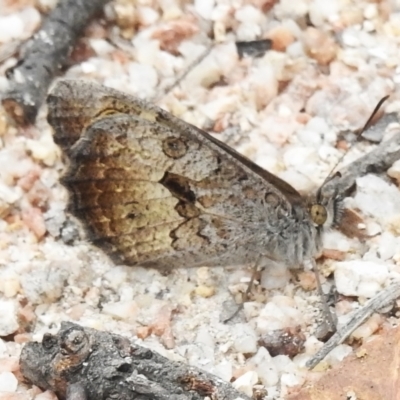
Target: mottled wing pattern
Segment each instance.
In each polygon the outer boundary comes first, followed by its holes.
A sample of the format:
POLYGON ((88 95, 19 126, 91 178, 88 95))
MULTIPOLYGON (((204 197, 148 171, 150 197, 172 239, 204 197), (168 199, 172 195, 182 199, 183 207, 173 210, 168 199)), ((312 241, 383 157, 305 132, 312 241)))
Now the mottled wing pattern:
POLYGON ((160 267, 237 264, 254 261, 258 256, 257 251, 258 235, 262 235, 266 226, 276 225, 277 211, 291 213, 291 206, 302 203, 300 195, 289 185, 258 167, 250 161, 203 131, 174 117, 167 112, 151 104, 111 89, 83 81, 63 80, 58 82, 48 97, 49 123, 54 127, 54 139, 69 159, 69 165, 62 182, 70 191, 69 210, 83 222, 91 241, 106 251, 114 261, 128 265, 137 264, 160 267))

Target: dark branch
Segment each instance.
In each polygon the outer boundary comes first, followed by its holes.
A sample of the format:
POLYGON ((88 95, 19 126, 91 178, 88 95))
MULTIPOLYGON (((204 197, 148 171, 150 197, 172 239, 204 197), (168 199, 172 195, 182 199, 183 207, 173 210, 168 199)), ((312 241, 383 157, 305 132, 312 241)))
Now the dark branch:
POLYGON ((108 399, 131 400, 203 400, 207 397, 218 400, 232 400, 237 399, 250 400, 250 398, 234 389, 229 383, 225 382, 213 375, 195 367, 172 361, 150 350, 132 343, 125 337, 84 327, 68 322, 62 322, 60 331, 55 335, 45 334, 42 343, 27 343, 23 349, 20 360, 21 371, 25 378, 41 388, 53 390, 60 399, 75 400, 104 400, 108 399))
POLYGON ((22 55, 19 63, 12 69, 7 71, 10 87, 7 93, 2 96, 2 104, 10 116, 19 124, 25 125, 34 123, 37 113, 45 98, 48 88, 57 72, 66 64, 69 55, 76 41, 92 17, 102 10, 103 5, 109 0, 61 0, 45 20, 40 30, 23 46, 22 55))

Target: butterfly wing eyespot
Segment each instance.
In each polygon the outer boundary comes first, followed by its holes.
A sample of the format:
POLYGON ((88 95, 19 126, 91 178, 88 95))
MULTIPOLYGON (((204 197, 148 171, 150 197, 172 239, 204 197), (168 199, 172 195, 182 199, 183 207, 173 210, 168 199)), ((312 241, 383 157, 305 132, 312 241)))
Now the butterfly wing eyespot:
POLYGON ((163 140, 162 147, 163 151, 166 156, 171 158, 174 159, 179 159, 183 157, 187 153, 188 149, 188 147, 184 140, 174 137, 169 137, 163 140))
POLYGON ((275 208, 279 206, 280 202, 280 200, 277 194, 271 192, 267 192, 265 195, 265 202, 269 205, 275 208))
POLYGON ((317 225, 321 226, 322 225, 326 222, 328 216, 326 207, 320 204, 313 204, 310 209, 310 213, 312 221, 317 225))

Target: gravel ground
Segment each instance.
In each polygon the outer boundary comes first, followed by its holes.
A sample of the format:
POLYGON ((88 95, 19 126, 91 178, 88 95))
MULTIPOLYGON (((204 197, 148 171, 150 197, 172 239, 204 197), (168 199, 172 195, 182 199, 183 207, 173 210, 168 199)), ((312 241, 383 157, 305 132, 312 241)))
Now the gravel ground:
MULTIPOLYGON (((208 131, 305 193, 319 186, 349 146, 346 133, 362 127, 379 100, 386 94, 392 95, 384 108, 387 115, 400 110, 398 61, 400 57, 400 4, 394 0, 370 1, 274 0, 159 0, 117 0, 106 5, 103 18, 92 21, 71 57, 71 65, 65 77, 89 79, 157 103, 182 119, 208 131), (238 57, 235 40, 273 39, 273 48, 261 57, 238 57), (188 66, 212 44, 211 52, 169 93, 164 92, 188 66)), ((234 298, 239 303, 252 274, 251 265, 240 268, 214 268, 176 269, 166 276, 152 269, 115 266, 102 252, 86 243, 77 223, 65 214, 67 191, 58 183, 64 167, 42 109, 35 127, 15 127, 0 110, 0 399, 54 399, 54 395, 23 383, 17 365, 21 348, 27 340, 40 340, 45 332, 56 332, 62 320, 72 320, 86 326, 122 334, 174 360, 180 360, 216 374, 250 396, 254 387, 267 389, 266 399, 283 399, 317 374, 306 370, 305 362, 324 344, 316 338, 321 316, 313 272, 301 270, 291 273, 283 266, 274 265, 262 272, 241 315, 228 325, 221 322, 234 298), (289 354, 277 354, 262 345, 289 332, 305 345, 289 354)), ((325 291, 336 285, 336 311, 340 325, 346 322, 348 314, 400 276, 400 161, 383 176, 369 175, 358 179, 356 193, 344 203, 358 214, 360 233, 351 239, 335 229, 325 235, 324 256, 318 260, 325 291)), ((0 52, 17 40, 27 39, 39 27, 44 14, 55 5, 53 0, 0 0, 0 52)), ((376 314, 352 334, 353 343, 365 340, 384 326, 397 324, 396 308, 388 318, 376 314)), ((320 371, 340 362, 353 348, 348 344, 341 344, 323 361, 320 371)), ((342 166, 375 148, 374 142, 360 142, 345 155, 342 166)), ((5 71, 18 61, 11 56, 0 63, 0 92, 7 89, 5 71)), ((374 140, 385 140, 400 129, 393 121, 375 134, 374 140)))

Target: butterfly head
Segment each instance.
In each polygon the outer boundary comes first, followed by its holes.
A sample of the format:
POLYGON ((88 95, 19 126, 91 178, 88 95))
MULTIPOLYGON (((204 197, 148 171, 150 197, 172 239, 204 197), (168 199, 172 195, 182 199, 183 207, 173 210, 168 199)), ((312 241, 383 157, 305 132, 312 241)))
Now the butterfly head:
POLYGON ((319 226, 323 226, 326 222, 328 218, 328 212, 326 207, 321 204, 312 204, 310 207, 310 215, 312 220, 315 225, 319 226))
MULTIPOLYGON (((332 189, 334 186, 329 184, 336 179, 341 179, 341 172, 333 172, 342 160, 346 153, 345 153, 335 165, 317 192, 315 200, 309 203, 309 213, 314 226, 318 228, 329 228, 338 224, 341 218, 343 210, 342 203, 342 197, 339 196, 337 189, 332 189)), ((390 96, 385 96, 380 100, 369 118, 362 129, 361 128, 356 136, 360 137, 364 131, 368 128, 382 105, 390 96)))
POLYGON ((310 201, 308 207, 311 220, 316 228, 330 228, 338 224, 340 221, 342 213, 342 197, 338 193, 336 189, 331 190, 323 184, 317 192, 315 198, 310 201))

